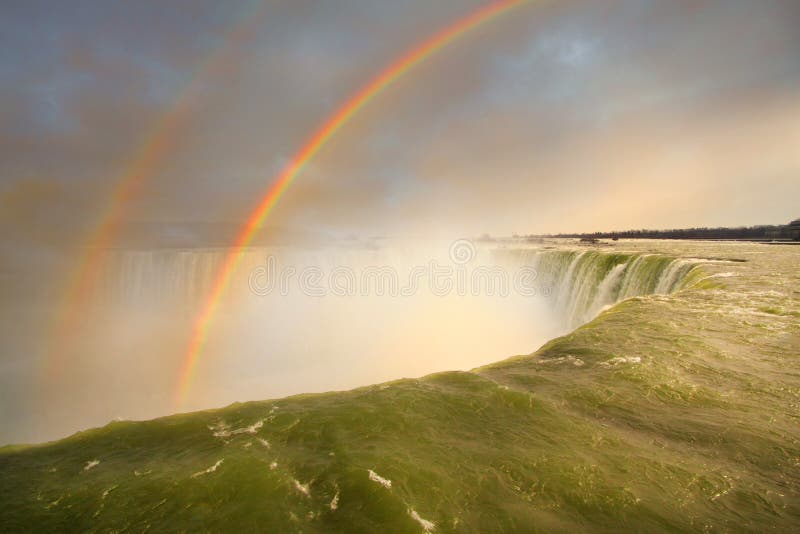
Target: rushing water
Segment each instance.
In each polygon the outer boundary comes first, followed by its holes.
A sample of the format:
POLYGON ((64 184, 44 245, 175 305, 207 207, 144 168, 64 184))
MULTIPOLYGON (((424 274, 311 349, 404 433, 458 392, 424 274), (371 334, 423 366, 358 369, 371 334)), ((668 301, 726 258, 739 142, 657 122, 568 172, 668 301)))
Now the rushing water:
MULTIPOLYGON (((793 531, 800 520, 800 282, 800 247, 738 243, 624 241, 591 248, 563 242, 530 247, 511 243, 481 247, 476 261, 509 269, 535 268, 538 293, 534 299, 480 296, 470 303, 457 295, 444 298, 442 313, 462 311, 464 348, 482 335, 501 345, 503 335, 537 327, 537 320, 548 317, 557 335, 537 351, 464 372, 450 372, 344 392, 257 402, 145 423, 116 423, 51 445, 0 451, 0 522, 10 530, 65 529, 192 530, 196 527, 320 531, 341 528, 396 531, 567 530, 793 531), (491 332, 477 329, 483 320, 505 325, 491 332), (505 319, 526 311, 522 327, 505 319)), ((270 299, 233 291, 225 309, 270 309, 270 299)), ((164 303, 173 299, 168 285, 141 274, 135 293, 151 303, 150 288, 158 288, 164 303)), ((411 319, 437 295, 416 295, 396 315, 411 319)), ((368 326, 380 300, 348 309, 368 326)), ((236 328, 242 316, 224 311, 221 330, 236 328)), ((323 310, 311 323, 357 302, 359 297, 323 310)), ((433 317, 405 323, 418 333, 433 317)), ((370 260, 349 263, 370 264, 388 257, 378 250, 370 260)), ((247 266, 248 271, 263 262, 263 250, 247 266)), ((297 304, 303 313, 323 302, 297 304)), ((433 322, 452 336, 460 329, 433 322)), ((291 333, 296 314, 280 326, 291 333)), ((309 339, 318 332, 304 324, 309 339)))
MULTIPOLYGON (((382 381, 449 370, 465 370, 494 361, 500 355, 524 354, 588 321, 613 303, 638 295, 673 292, 685 283, 696 262, 655 253, 611 253, 587 249, 550 250, 464 243, 468 257, 452 259, 448 244, 424 247, 414 243, 400 242, 369 246, 345 246, 305 249, 251 249, 246 251, 210 329, 209 340, 200 357, 186 408, 212 407, 236 401, 315 391, 345 389, 382 381), (533 275, 527 292, 517 285, 515 275, 527 270, 533 275), (311 269, 318 273, 313 287, 303 275, 311 269), (434 282, 431 276, 434 269, 442 275, 434 282), (414 278, 413 273, 421 269, 424 275, 414 278)), ((128 386, 102 392, 108 403, 99 408, 97 418, 154 416, 169 411, 168 398, 188 333, 227 251, 217 249, 122 251, 110 254, 83 344, 83 376, 105 366, 108 377, 125 373, 128 386)), ((75 387, 86 388, 86 381, 80 378, 75 387)))
MULTIPOLYGON (((468 257, 458 258, 449 243, 422 246, 414 241, 307 248, 252 248, 245 252, 209 330, 209 338, 199 359, 184 409, 199 409, 252 399, 308 392, 340 390, 393 379, 449 370, 465 370, 497 360, 499 356, 530 353, 548 340, 573 330, 616 302, 639 295, 674 292, 690 281, 693 270, 701 260, 648 251, 564 247, 550 248, 528 246, 466 243, 468 257), (527 294, 515 285, 515 275, 528 268, 535 276, 527 294), (318 270, 320 295, 303 285, 303 273, 310 269, 318 270), (446 274, 434 287, 431 277, 434 268, 446 274), (425 275, 416 279, 411 274, 421 267, 425 275), (368 272, 385 278, 367 278, 368 272)), ((170 413, 177 374, 192 325, 227 251, 220 249, 120 250, 109 254, 94 299, 62 380, 47 392, 50 407, 45 422, 51 436, 114 418, 145 418, 170 413)))

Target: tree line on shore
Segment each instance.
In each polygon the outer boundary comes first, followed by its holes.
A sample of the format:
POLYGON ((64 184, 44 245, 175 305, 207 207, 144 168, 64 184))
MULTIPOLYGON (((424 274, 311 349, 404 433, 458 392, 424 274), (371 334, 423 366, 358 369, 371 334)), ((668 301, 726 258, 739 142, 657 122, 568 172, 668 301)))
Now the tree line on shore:
POLYGON ((776 225, 759 225, 755 226, 730 228, 722 227, 713 228, 705 227, 699 227, 683 229, 671 229, 659 230, 641 229, 620 231, 585 233, 567 233, 520 236, 515 237, 536 238, 568 238, 591 239, 688 239, 695 240, 699 239, 716 240, 776 240, 798 239, 798 231, 790 226, 776 225))

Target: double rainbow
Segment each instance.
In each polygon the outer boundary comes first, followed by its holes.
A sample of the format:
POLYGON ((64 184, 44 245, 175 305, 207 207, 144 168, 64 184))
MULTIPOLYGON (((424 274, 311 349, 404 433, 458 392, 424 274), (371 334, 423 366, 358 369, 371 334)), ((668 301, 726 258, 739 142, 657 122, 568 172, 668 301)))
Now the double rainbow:
POLYGON ((172 152, 196 110, 193 96, 198 86, 223 74, 237 51, 247 42, 262 25, 267 15, 267 2, 259 1, 249 8, 225 35, 220 46, 197 67, 186 88, 177 96, 176 100, 148 133, 125 166, 117 181, 106 207, 92 231, 86 236, 82 247, 83 253, 69 279, 63 301, 58 309, 44 370, 50 380, 57 378, 86 309, 90 294, 103 268, 106 251, 114 242, 134 200, 138 197, 143 188, 172 152))
POLYGON ((499 0, 475 11, 445 28, 409 51, 387 67, 348 100, 319 127, 276 177, 240 230, 213 282, 212 287, 194 323, 190 339, 181 362, 175 397, 176 408, 180 408, 186 396, 198 358, 201 353, 208 335, 208 330, 223 295, 228 287, 231 277, 240 259, 243 248, 247 246, 281 197, 307 164, 343 126, 347 124, 360 110, 385 89, 431 55, 468 32, 525 3, 529 0, 499 0))

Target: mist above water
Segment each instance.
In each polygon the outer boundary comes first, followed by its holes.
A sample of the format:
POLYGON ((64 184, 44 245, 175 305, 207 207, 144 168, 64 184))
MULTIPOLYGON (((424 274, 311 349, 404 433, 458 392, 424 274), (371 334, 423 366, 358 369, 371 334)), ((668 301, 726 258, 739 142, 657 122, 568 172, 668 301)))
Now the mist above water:
MULTIPOLYGON (((229 403, 343 389, 446 370, 466 370, 511 356, 531 353, 548 340, 569 331, 618 300, 639 294, 671 291, 692 265, 665 257, 611 255, 593 251, 529 249, 458 241, 451 243, 425 244, 404 242, 350 243, 333 246, 252 248, 245 251, 209 328, 207 341, 198 358, 182 411, 222 406, 229 403)), ((144 419, 173 413, 179 370, 194 323, 228 250, 222 249, 161 249, 110 251, 92 303, 69 354, 69 365, 44 394, 46 405, 37 415, 35 434, 50 438, 115 419, 144 419)))
MULTIPOLYGON (((254 248, 246 251, 210 326, 208 340, 200 355, 183 410, 221 406, 233 402, 343 389, 446 370, 468 369, 512 355, 529 353, 568 326, 553 315, 548 297, 537 293, 534 279, 523 295, 513 287, 516 265, 499 266, 489 253, 464 242, 466 256, 452 258, 451 244, 425 245, 403 243, 381 246, 357 244, 311 248, 254 248), (313 284, 308 281, 308 270, 318 273, 313 284), (508 274, 505 287, 497 277, 500 272, 508 274), (473 270, 482 268, 486 272, 472 277, 473 270), (435 283, 431 271, 439 269, 435 283)), ((110 253, 90 311, 80 333, 80 345, 71 351, 69 368, 55 389, 48 392, 48 421, 58 435, 83 427, 102 424, 115 417, 130 419, 148 418, 171 413, 179 369, 194 321, 227 250, 221 249, 160 249, 118 251, 110 253)))

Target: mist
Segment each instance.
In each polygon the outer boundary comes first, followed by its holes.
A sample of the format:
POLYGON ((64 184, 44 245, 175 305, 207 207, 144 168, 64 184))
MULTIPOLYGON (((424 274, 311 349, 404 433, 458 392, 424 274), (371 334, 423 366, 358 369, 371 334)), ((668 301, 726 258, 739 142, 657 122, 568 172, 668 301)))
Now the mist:
POLYGON ((555 310, 552 299, 538 290, 535 271, 521 292, 513 277, 522 266, 493 257, 490 251, 464 241, 466 259, 450 258, 457 253, 447 241, 392 240, 350 240, 327 245, 256 247, 247 250, 219 307, 189 383, 184 402, 175 404, 180 368, 195 321, 227 249, 203 248, 126 249, 109 252, 101 280, 97 283, 88 308, 71 339, 75 340, 54 380, 39 379, 47 388, 36 393, 38 414, 4 429, 6 439, 47 440, 115 419, 145 419, 182 411, 219 407, 234 402, 345 389, 448 370, 467 370, 494 361, 499 357, 530 353, 550 338, 569 329, 569 322, 555 310))

